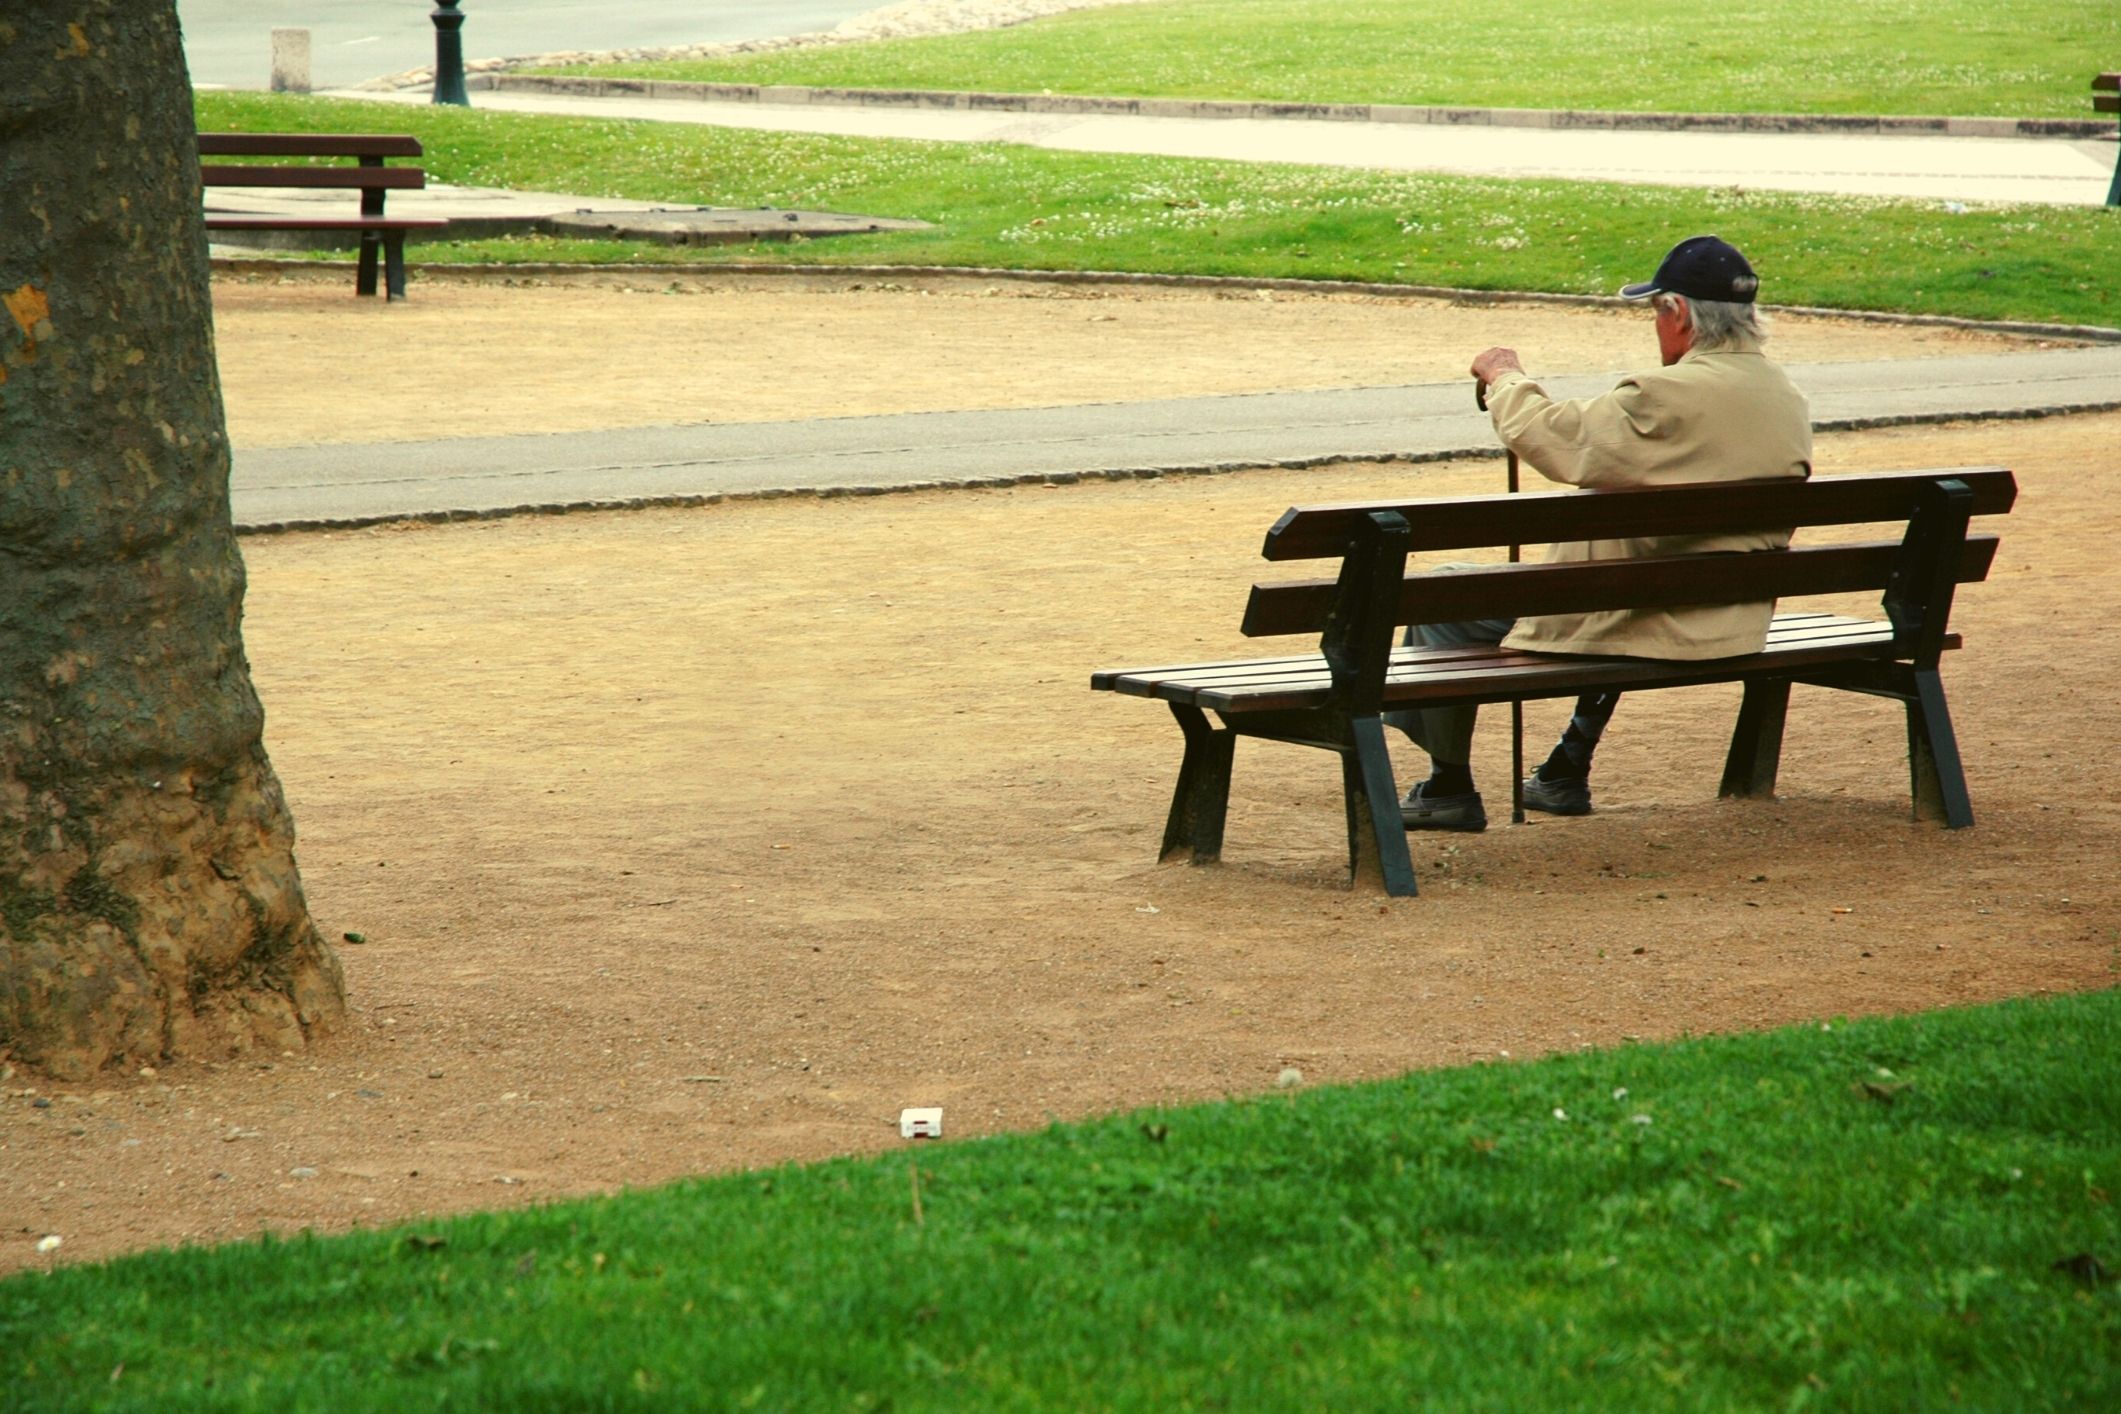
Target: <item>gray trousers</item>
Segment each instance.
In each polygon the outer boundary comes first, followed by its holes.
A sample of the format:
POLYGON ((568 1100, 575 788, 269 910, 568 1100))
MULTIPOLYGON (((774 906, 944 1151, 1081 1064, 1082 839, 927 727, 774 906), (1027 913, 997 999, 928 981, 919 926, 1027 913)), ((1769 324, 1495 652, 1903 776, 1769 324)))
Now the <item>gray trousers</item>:
MULTIPOLYGON (((1396 711, 1384 714, 1383 721, 1405 733, 1435 761, 1460 766, 1469 764, 1478 707, 1476 705, 1396 711)), ((1514 619, 1490 619, 1474 621, 1408 625, 1403 641, 1409 646, 1448 647, 1497 644, 1515 627, 1514 619)))

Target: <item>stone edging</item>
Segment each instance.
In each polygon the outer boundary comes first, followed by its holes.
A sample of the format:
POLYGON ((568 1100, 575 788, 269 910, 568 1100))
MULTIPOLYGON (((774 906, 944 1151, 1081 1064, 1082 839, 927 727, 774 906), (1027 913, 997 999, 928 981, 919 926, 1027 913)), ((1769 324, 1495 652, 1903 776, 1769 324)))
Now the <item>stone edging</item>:
POLYGON ((2116 124, 2104 119, 2023 119, 1979 117, 1624 112, 1382 104, 1332 104, 818 87, 499 73, 470 76, 466 84, 476 90, 589 98, 630 98, 800 106, 845 106, 921 110, 952 110, 1205 119, 1268 119, 1558 129, 1799 133, 2070 139, 2113 135, 2116 124))

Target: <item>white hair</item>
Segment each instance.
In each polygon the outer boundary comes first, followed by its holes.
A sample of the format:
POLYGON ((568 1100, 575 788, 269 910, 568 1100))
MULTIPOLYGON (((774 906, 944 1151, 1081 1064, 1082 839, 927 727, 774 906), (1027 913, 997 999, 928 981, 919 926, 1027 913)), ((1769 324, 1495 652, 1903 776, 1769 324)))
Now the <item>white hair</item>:
POLYGON ((1668 309, 1675 305, 1687 310, 1692 332, 1692 348, 1702 351, 1712 351, 1746 341, 1760 343, 1768 337, 1766 321, 1754 304, 1700 300, 1661 291, 1653 297, 1653 304, 1660 309, 1668 309))

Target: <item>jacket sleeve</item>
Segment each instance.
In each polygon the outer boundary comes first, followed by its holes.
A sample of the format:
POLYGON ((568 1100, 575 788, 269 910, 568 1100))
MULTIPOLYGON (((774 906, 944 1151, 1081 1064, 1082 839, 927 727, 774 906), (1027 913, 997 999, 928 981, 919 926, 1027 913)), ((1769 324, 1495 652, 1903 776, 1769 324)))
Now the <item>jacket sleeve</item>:
POLYGON ((1506 374, 1489 387, 1488 399, 1492 421, 1503 443, 1550 480, 1581 487, 1622 487, 1646 484, 1645 469, 1659 461, 1654 444, 1671 436, 1672 428, 1656 394, 1631 375, 1609 393, 1590 399, 1555 401, 1533 379, 1520 374, 1506 374))

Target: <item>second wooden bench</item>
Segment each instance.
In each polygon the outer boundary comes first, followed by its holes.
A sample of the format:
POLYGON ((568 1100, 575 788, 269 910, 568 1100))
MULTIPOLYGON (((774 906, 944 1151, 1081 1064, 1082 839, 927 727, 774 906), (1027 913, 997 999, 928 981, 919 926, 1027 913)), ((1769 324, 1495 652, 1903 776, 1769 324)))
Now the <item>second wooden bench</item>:
POLYGON ((385 198, 391 190, 420 190, 427 184, 423 168, 386 165, 386 159, 422 156, 421 142, 409 135, 199 133, 200 157, 264 157, 305 160, 299 165, 201 162, 202 186, 280 189, 345 190, 359 193, 359 212, 336 216, 301 213, 236 213, 206 208, 205 225, 209 231, 303 231, 352 233, 359 237, 356 294, 370 296, 377 292, 377 264, 381 254, 387 299, 403 298, 406 292, 405 239, 409 233, 446 228, 446 219, 390 217, 385 214, 385 198), (306 159, 355 158, 355 165, 314 165, 306 159))

